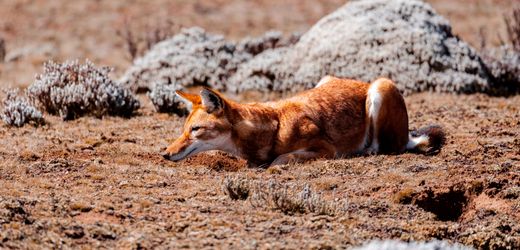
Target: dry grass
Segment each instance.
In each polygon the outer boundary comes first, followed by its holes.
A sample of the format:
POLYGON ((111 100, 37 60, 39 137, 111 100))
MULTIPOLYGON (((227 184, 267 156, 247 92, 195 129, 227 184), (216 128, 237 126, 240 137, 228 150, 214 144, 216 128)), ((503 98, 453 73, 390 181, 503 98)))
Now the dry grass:
POLYGON ((307 213, 313 213, 319 215, 325 215, 334 216, 338 213, 345 212, 346 202, 338 200, 330 201, 324 200, 321 194, 313 190, 309 184, 304 184, 301 190, 294 184, 283 184, 273 179, 268 182, 260 181, 256 181, 242 175, 236 175, 232 176, 227 176, 222 183, 222 191, 233 200, 249 200, 253 207, 262 208, 267 208, 280 211, 288 215, 307 213))
POLYGON ((144 32, 134 30, 136 29, 132 27, 128 19, 125 19, 124 23, 122 27, 116 31, 116 35, 120 37, 123 41, 129 58, 131 62, 135 60, 138 57, 142 56, 145 52, 149 50, 156 44, 172 36, 177 33, 181 29, 181 25, 175 23, 172 19, 168 19, 164 21, 159 21, 152 24, 146 24, 144 32))
MULTIPOLYGON (((439 155, 427 156, 410 154, 360 157, 338 160, 316 161, 270 169, 247 168, 245 162, 225 154, 203 154, 178 163, 164 161, 160 154, 162 148, 179 135, 183 119, 155 113, 150 103, 144 101, 138 115, 129 119, 118 117, 83 117, 69 123, 53 116, 46 117, 49 123, 40 127, 11 128, 0 125, 0 243, 0 248, 159 248, 311 248, 347 248, 373 238, 427 240, 437 238, 488 249, 520 248, 520 242, 520 199, 518 195, 520 156, 520 97, 498 98, 481 95, 457 96, 425 93, 406 97, 412 129, 435 123, 443 125, 448 133, 447 143, 439 155), (449 188, 459 183, 471 186, 479 196, 469 195, 458 221, 443 221, 427 210, 450 194, 449 188), (245 183, 250 183, 247 200, 233 200, 222 188, 235 190, 239 198, 247 189, 245 183), (417 198, 423 205, 395 203, 396 196, 417 198), (432 195, 419 199, 424 190, 432 190, 432 195), (236 176, 240 177, 225 184, 226 177, 236 176), (279 188, 268 189, 271 181, 279 188), (253 201, 256 192, 264 195, 253 201), (266 187, 258 191, 257 182, 266 187), (338 208, 333 216, 325 215, 338 208), (416 192, 405 190, 412 187, 416 192)), ((162 21, 172 14, 185 26, 200 25, 214 32, 240 38, 246 35, 257 35, 274 28, 289 32, 307 29, 312 23, 344 2, 336 0, 310 1, 291 0, 287 1, 165 1, 56 1, 24 5, 18 1, 5 1, 0 9, 0 32, 9 46, 7 62, 0 63, 0 85, 5 86, 28 86, 46 59, 92 58, 98 64, 115 66, 117 76, 129 65, 122 39, 114 38, 115 31, 124 23, 120 12, 128 15, 137 26, 134 32, 142 35, 150 15, 162 21)), ((491 46, 497 45, 495 29, 504 34, 503 13, 509 11, 512 1, 470 1, 433 0, 434 7, 452 21, 455 32, 474 44, 479 41, 478 29, 484 25, 491 46)), ((272 99, 271 95, 252 94, 232 98, 245 100, 272 99)), ((139 100, 148 100, 142 94, 139 100)))
POLYGON ((228 177, 230 176, 226 177, 222 185, 223 190, 231 199, 236 200, 245 200, 249 197, 250 191, 250 185, 251 185, 249 180, 240 176, 228 177))
POLYGON ((0 39, 0 63, 3 63, 5 61, 5 57, 7 52, 6 48, 5 41, 1 36, 0 39))
POLYGON ((314 191, 309 184, 304 184, 299 192, 295 185, 283 184, 273 180, 272 180, 267 183, 258 182, 253 184, 253 190, 250 200, 251 204, 255 207, 265 207, 274 209, 290 215, 301 213, 313 213, 319 215, 326 215, 333 216, 344 211, 345 206, 345 202, 340 200, 336 201, 328 201, 323 199, 322 195, 314 191))
POLYGON ((506 24, 509 41, 512 46, 518 51, 520 51, 520 6, 514 6, 511 16, 504 16, 504 20, 506 24))

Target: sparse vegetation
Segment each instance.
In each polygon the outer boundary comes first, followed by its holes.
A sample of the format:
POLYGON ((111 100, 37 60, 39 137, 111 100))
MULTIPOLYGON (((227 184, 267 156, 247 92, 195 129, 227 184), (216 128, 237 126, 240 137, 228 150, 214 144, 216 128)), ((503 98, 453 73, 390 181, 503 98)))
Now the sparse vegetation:
POLYGON ((231 177, 227 176, 223 183, 223 190, 231 199, 236 200, 245 200, 249 197, 250 191, 250 182, 248 179, 237 176, 231 177))
POLYGON ((123 28, 117 31, 117 35, 122 38, 125 44, 129 58, 133 61, 139 56, 143 55, 147 51, 151 49, 154 45, 172 36, 179 31, 179 29, 182 27, 171 20, 169 19, 163 22, 158 22, 153 25, 147 25, 146 31, 142 33, 144 35, 136 35, 137 32, 133 31, 129 22, 127 21, 124 22, 123 28))
POLYGON ((286 214, 305 213, 312 213, 322 215, 328 215, 333 216, 344 210, 346 204, 341 201, 327 201, 323 199, 321 195, 312 190, 308 184, 305 184, 301 191, 297 192, 295 187, 286 184, 282 184, 273 180, 272 180, 267 183, 256 183, 253 185, 254 189, 250 199, 251 204, 256 207, 268 207, 282 212, 286 214))
POLYGON ((28 123, 35 125, 40 125, 44 123, 44 119, 42 113, 34 106, 33 106, 25 96, 20 95, 19 90, 10 90, 6 92, 6 97, 3 102, 3 108, 0 117, 5 124, 12 126, 20 127, 28 123))
POLYGON ((88 61, 81 65, 78 61, 71 61, 63 63, 57 63, 50 61, 44 64, 44 70, 42 74, 36 76, 36 80, 27 90, 28 97, 35 102, 47 112, 51 114, 59 115, 65 120, 71 120, 86 115, 93 115, 99 117, 106 115, 112 115, 128 117, 132 115, 140 106, 139 102, 130 91, 110 79, 109 74, 111 69, 106 67, 97 68, 92 62, 88 61))
POLYGON ((520 52, 520 7, 518 6, 513 6, 512 12, 511 16, 504 16, 504 20, 506 24, 508 35, 508 37, 512 46, 515 50, 520 52))
POLYGON ((175 90, 198 86, 209 86, 219 90, 227 90, 239 88, 237 86, 231 86, 228 80, 241 64, 251 59, 256 54, 276 48, 288 46, 298 40, 298 34, 285 38, 281 32, 268 32, 259 38, 246 38, 237 43, 225 40, 223 36, 212 34, 198 27, 187 29, 183 29, 176 35, 156 45, 142 57, 135 60, 134 64, 122 77, 121 82, 136 92, 147 89, 151 90, 149 95, 157 111, 171 113, 182 114, 186 112, 175 95, 175 90))
MULTIPOLYGON (((240 92, 249 90, 266 91, 294 91, 311 88, 325 75, 354 78, 369 82, 381 76, 392 78, 404 93, 428 91, 464 93, 482 92, 497 95, 507 95, 517 90, 517 86, 508 79, 514 71, 500 72, 504 67, 491 65, 491 74, 477 52, 470 46, 453 34, 450 23, 436 12, 429 4, 421 1, 381 1, 350 2, 338 10, 322 19, 300 39, 296 36, 285 40, 280 32, 269 32, 260 38, 243 40, 237 43, 226 41, 222 36, 210 34, 199 28, 183 29, 178 35, 166 40, 138 60, 125 74, 122 80, 134 88, 162 88, 159 96, 151 95, 155 105, 161 97, 167 103, 175 98, 166 93, 161 85, 174 85, 173 89, 195 86, 208 86, 221 90, 240 92)), ((513 67, 513 62, 505 62, 513 67)))
MULTIPOLYGON (((0 125, 0 249, 80 248, 141 249, 168 248, 207 249, 347 249, 368 244, 379 250, 384 246, 420 249, 457 247, 457 243, 477 249, 520 249, 520 112, 520 94, 497 97, 484 94, 468 95, 426 93, 412 94, 405 97, 412 129, 434 122, 444 126, 448 135, 445 147, 438 155, 428 156, 411 154, 362 156, 343 159, 323 160, 266 168, 249 166, 244 160, 219 152, 199 154, 179 162, 164 161, 161 151, 181 132, 184 119, 156 113, 145 93, 157 81, 165 88, 164 99, 178 88, 189 88, 199 85, 264 88, 277 88, 272 79, 293 77, 273 75, 267 65, 259 64, 254 76, 266 80, 257 86, 225 78, 220 82, 174 80, 173 75, 200 62, 207 62, 194 75, 204 75, 204 67, 213 68, 214 51, 206 51, 201 58, 183 57, 173 67, 157 61, 158 67, 142 74, 146 88, 137 89, 133 96, 146 101, 132 119, 117 117, 96 118, 97 113, 84 113, 80 119, 66 122, 44 112, 46 125, 38 128, 27 125, 15 129, 0 125), (385 242, 367 243, 378 238, 385 242)), ((132 1, 76 1, 54 0, 52 5, 42 1, 3 1, 0 10, 0 34, 8 43, 9 52, 0 67, 0 85, 24 89, 32 83, 42 64, 49 59, 92 58, 97 63, 114 67, 109 77, 120 77, 129 66, 126 43, 115 36, 114 31, 125 16, 131 17, 133 37, 138 41, 136 62, 148 46, 144 36, 154 36, 149 20, 174 20, 187 26, 204 26, 209 34, 223 34, 235 50, 263 58, 260 63, 278 63, 280 51, 297 45, 282 47, 276 42, 277 33, 262 34, 273 28, 288 34, 293 31, 305 32, 321 18, 345 4, 345 0, 258 0, 180 1, 176 0, 132 1)), ((514 0, 495 1, 473 0, 471 9, 466 1, 426 0, 440 14, 448 18, 453 29, 452 34, 478 47, 479 26, 486 27, 484 35, 490 37, 486 49, 502 65, 490 66, 482 51, 478 53, 491 79, 516 79, 510 68, 516 71, 512 43, 508 40, 507 56, 502 54, 496 32, 504 32, 506 28, 502 18, 511 11, 514 0)), ((429 34, 403 33, 388 41, 385 36, 365 36, 352 22, 347 31, 370 47, 386 46, 409 36, 414 40, 434 34, 432 40, 395 47, 387 53, 362 53, 352 60, 375 60, 369 70, 390 62, 410 62, 397 50, 410 47, 422 55, 422 48, 436 41, 439 26, 435 16, 422 23, 420 6, 402 9, 394 18, 383 14, 370 17, 356 13, 374 29, 389 27, 380 24, 389 18, 403 24, 414 23, 414 31, 434 30, 429 34)), ((303 56, 331 46, 322 41, 339 38, 344 45, 350 42, 344 36, 318 36, 306 49, 296 50, 303 56)), ((279 98, 287 93, 247 91, 231 97, 248 102, 279 98)), ((331 49, 331 57, 348 55, 351 51, 345 46, 344 55, 331 49)), ((420 79, 412 79, 411 86, 424 86, 420 79)), ((194 43, 184 48, 211 49, 194 43)), ((27 97, 27 103, 42 109, 36 101, 27 97)), ((438 65, 428 61, 416 61, 417 65, 438 65)), ((167 112, 183 108, 165 105, 167 112)), ((478 58, 469 58, 467 63, 480 63, 478 58)), ((297 72, 314 76, 315 70, 297 72)), ((307 32, 296 44, 310 38, 307 32)), ((413 2, 405 0, 389 0, 384 2, 413 2)), ((458 78, 451 78, 453 85, 459 84, 458 78)), ((331 60, 330 65, 337 66, 338 60, 331 60)), ((149 49, 171 41, 167 39, 149 49)))
POLYGON ((0 63, 4 62, 5 60, 6 52, 6 48, 5 41, 1 36, 0 38, 0 63))
POLYGON ((240 175, 226 177, 222 185, 223 191, 233 200, 244 200, 249 199, 252 206, 257 207, 269 208, 280 211, 286 214, 310 213, 333 216, 340 212, 344 212, 346 207, 346 203, 341 201, 325 201, 320 194, 316 192, 306 183, 299 193, 294 185, 282 184, 274 180, 269 181, 268 183, 252 180, 240 175))

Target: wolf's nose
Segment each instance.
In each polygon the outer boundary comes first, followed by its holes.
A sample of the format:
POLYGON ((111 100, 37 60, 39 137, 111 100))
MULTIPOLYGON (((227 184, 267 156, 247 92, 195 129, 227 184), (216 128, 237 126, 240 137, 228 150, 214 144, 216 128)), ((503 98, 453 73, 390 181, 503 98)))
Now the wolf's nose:
POLYGON ((170 155, 167 153, 166 153, 162 155, 164 159, 169 160, 170 160, 170 155))

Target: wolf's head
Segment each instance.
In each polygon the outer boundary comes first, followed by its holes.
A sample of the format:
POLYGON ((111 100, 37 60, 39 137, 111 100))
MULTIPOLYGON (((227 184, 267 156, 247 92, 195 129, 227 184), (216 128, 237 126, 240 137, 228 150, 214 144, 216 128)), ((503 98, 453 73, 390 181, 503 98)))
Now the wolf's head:
POLYGON ((200 95, 190 94, 180 91, 176 91, 177 96, 186 103, 190 112, 184 125, 182 135, 167 147, 163 158, 174 161, 178 161, 203 151, 214 150, 221 150, 229 152, 233 152, 235 146, 231 138, 232 125, 229 121, 226 115, 226 110, 230 104, 221 94, 208 88, 205 88, 200 91, 200 95))

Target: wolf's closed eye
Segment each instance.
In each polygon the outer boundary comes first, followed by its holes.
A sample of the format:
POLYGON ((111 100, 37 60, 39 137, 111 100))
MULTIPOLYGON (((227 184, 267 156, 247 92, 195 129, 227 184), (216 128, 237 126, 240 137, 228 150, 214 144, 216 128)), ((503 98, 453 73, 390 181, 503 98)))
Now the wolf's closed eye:
POLYGON ((191 129, 191 131, 196 131, 203 128, 202 126, 193 126, 191 129))

